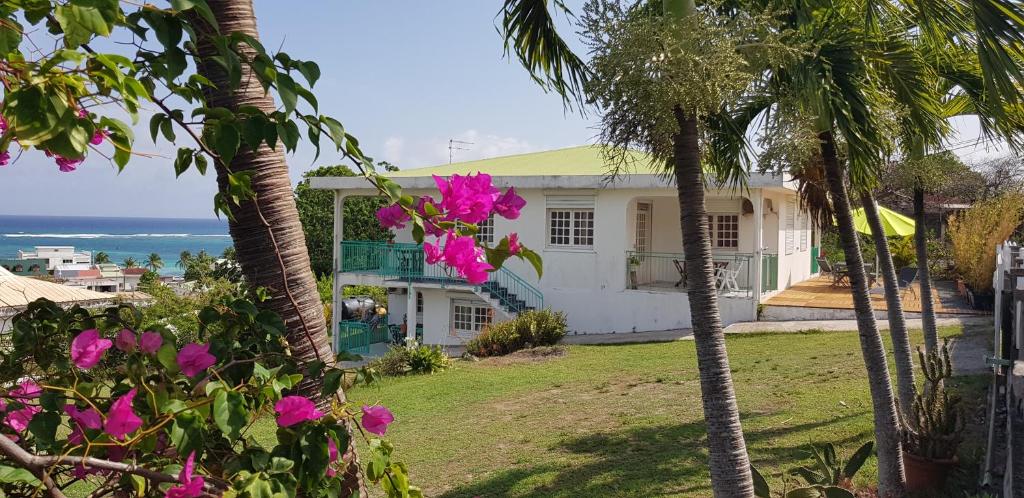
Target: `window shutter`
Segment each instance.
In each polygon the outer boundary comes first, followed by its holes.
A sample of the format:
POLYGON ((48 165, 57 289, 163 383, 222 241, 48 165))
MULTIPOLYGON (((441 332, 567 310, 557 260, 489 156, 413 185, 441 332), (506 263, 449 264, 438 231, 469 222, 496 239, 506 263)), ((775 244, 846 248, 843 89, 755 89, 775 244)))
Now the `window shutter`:
POLYGON ((795 222, 796 204, 793 197, 789 197, 786 201, 785 230, 785 254, 791 254, 794 252, 795 240, 795 236, 794 232, 795 228, 795 222))
POLYGON ((595 197, 590 195, 553 195, 546 198, 546 206, 550 209, 593 209, 595 205, 595 197))

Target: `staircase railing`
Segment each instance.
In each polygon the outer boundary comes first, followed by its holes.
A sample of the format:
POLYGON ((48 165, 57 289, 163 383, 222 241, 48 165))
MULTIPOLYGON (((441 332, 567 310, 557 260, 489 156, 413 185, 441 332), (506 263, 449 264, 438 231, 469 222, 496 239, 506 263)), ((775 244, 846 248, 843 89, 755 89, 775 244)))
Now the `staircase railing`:
MULTIPOLYGON (((444 266, 426 264, 424 254, 421 245, 409 243, 391 243, 371 241, 341 241, 340 272, 368 274, 414 282, 459 285, 472 285, 456 275, 451 274, 444 266)), ((543 295, 541 291, 507 268, 503 267, 498 270, 490 273, 487 282, 491 288, 497 286, 505 290, 496 296, 503 306, 514 311, 519 311, 520 303, 512 301, 522 301, 522 306, 537 309, 543 308, 543 295)))

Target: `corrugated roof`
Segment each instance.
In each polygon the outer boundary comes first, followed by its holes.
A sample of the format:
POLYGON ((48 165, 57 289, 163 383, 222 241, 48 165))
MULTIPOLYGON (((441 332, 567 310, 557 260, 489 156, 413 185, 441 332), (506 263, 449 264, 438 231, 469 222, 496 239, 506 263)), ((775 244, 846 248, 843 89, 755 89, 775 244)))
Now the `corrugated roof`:
POLYGON ((97 292, 85 289, 75 288, 47 281, 32 278, 16 276, 0 267, 0 313, 6 308, 23 308, 29 303, 41 298, 45 298, 60 304, 89 303, 113 300, 117 295, 97 292))
MULTIPOLYGON (((587 145, 568 148, 455 163, 423 168, 401 170, 387 175, 397 178, 440 176, 449 176, 453 174, 487 173, 493 176, 596 176, 605 175, 610 172, 610 167, 605 161, 601 146, 593 145, 587 145)), ((637 151, 629 151, 633 161, 628 173, 641 174, 657 174, 661 172, 661 166, 654 163, 650 155, 637 151)))

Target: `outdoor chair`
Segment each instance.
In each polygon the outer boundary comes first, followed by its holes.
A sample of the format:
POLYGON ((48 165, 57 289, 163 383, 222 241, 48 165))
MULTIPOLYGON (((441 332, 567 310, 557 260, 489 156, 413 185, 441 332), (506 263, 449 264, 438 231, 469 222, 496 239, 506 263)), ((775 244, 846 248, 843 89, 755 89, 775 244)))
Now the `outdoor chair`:
POLYGON ((733 292, 738 292, 741 290, 738 282, 738 277, 743 270, 746 261, 741 261, 733 268, 727 265, 718 269, 716 273, 717 273, 719 284, 719 290, 723 291, 727 289, 733 292))
POLYGON ((679 275, 679 279, 674 286, 678 288, 679 287, 686 282, 685 262, 677 259, 673 259, 672 262, 679 275))
POLYGON ((827 258, 818 256, 816 260, 819 266, 820 272, 831 279, 831 284, 833 287, 838 285, 848 277, 847 272, 839 269, 828 260, 827 258))
POLYGON ((898 281, 898 287, 901 293, 901 299, 906 291, 910 291, 916 299, 917 295, 912 285, 914 281, 916 281, 918 277, 918 268, 914 267, 905 267, 899 270, 897 281, 898 281))

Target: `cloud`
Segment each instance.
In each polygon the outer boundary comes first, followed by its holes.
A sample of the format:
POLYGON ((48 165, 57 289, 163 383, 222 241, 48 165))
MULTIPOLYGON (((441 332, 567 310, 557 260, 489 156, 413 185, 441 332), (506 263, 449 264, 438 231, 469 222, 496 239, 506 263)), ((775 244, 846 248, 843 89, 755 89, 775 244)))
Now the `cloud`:
POLYGON ((384 141, 383 158, 405 169, 445 164, 449 161, 449 153, 453 162, 458 162, 511 155, 537 151, 543 148, 535 145, 524 139, 510 136, 502 136, 491 133, 483 133, 474 129, 469 129, 447 137, 434 137, 415 140, 408 140, 402 137, 390 137, 384 141))

